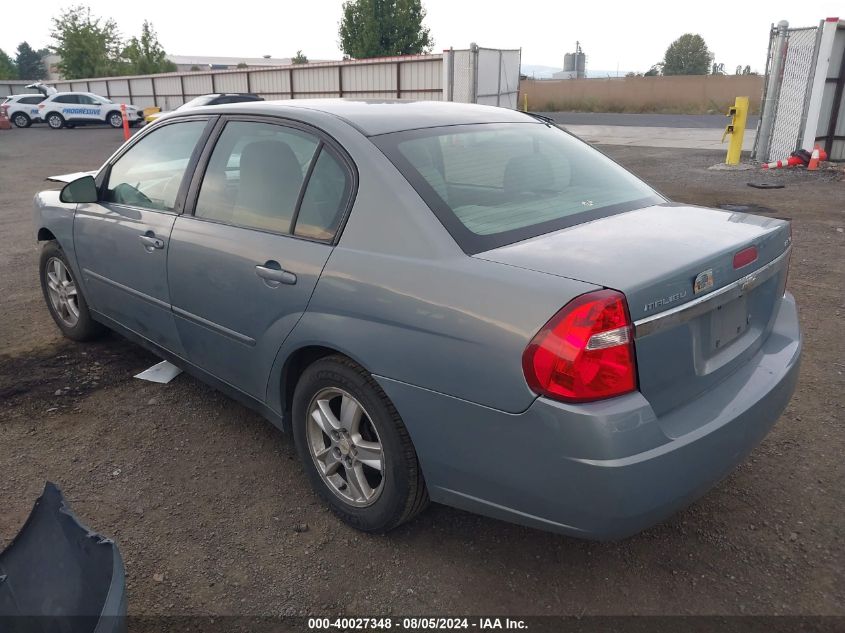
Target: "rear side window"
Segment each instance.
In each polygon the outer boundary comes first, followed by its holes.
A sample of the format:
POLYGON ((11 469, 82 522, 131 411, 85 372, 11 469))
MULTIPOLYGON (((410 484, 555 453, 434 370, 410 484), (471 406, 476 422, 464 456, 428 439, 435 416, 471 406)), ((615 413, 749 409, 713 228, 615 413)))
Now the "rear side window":
POLYGON ((247 122, 229 122, 215 145, 203 179, 195 211, 195 216, 235 225, 289 234, 305 177, 319 144, 317 137, 292 128, 271 124, 247 122))
POLYGON ((236 121, 228 123, 215 146, 204 175, 195 210, 195 216, 227 224, 326 241, 333 239, 350 193, 350 181, 347 171, 316 136, 295 128, 266 123, 236 121))
POLYGON ((37 104, 44 100, 44 96, 37 95, 33 96, 22 97, 18 100, 20 103, 27 104, 37 104))
POLYGON ((602 154, 556 127, 532 122, 523 123, 468 125, 421 129, 374 137, 374 141, 410 182, 466 252, 479 252, 586 221, 664 201, 654 190, 602 154))
POLYGON ((193 152, 206 125, 206 121, 187 121, 163 126, 150 132, 123 154, 110 168, 105 196, 107 201, 161 211, 174 211, 181 183, 193 152))

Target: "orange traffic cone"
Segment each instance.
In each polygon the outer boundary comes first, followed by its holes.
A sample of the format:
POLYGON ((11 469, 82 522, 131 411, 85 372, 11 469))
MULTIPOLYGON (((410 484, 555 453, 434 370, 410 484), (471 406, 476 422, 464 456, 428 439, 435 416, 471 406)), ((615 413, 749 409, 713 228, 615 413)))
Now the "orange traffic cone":
POLYGON ((794 156, 790 156, 787 160, 781 160, 763 164, 760 166, 764 169, 777 169, 796 166, 802 164, 802 160, 798 157, 794 156))
POLYGON ((4 130, 11 129, 12 127, 11 123, 8 117, 7 112, 6 106, 0 106, 0 130, 4 130))
POLYGON ((807 167, 808 171, 813 171, 818 170, 819 166, 820 154, 820 149, 818 145, 816 145, 812 153, 811 158, 807 167))

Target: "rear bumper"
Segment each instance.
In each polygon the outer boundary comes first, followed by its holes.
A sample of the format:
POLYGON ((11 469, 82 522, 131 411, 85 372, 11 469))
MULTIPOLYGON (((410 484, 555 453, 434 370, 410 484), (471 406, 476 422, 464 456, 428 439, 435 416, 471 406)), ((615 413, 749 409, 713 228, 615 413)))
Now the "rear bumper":
POLYGON ((801 351, 801 340, 794 299, 788 294, 782 302, 771 334, 753 359, 704 395, 659 417, 640 392, 598 403, 567 405, 539 397, 523 414, 509 414, 380 377, 379 381, 405 421, 418 453, 433 500, 497 518, 587 538, 606 539, 624 538, 664 519, 705 493, 730 472, 765 437, 788 403, 797 382, 801 351))

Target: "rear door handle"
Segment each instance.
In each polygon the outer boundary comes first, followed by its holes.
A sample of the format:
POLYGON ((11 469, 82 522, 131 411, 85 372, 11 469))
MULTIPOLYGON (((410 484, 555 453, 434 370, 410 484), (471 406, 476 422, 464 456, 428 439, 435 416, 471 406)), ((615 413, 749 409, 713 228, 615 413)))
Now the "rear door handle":
POLYGON ((297 278, 295 274, 282 269, 278 263, 274 261, 269 261, 262 265, 255 265, 256 274, 267 282, 272 287, 276 287, 280 284, 293 285, 297 282, 297 278))
POLYGON ((144 246, 146 250, 150 252, 154 249, 163 249, 165 244, 163 240, 154 236, 151 231, 145 234, 139 235, 139 239, 144 246))

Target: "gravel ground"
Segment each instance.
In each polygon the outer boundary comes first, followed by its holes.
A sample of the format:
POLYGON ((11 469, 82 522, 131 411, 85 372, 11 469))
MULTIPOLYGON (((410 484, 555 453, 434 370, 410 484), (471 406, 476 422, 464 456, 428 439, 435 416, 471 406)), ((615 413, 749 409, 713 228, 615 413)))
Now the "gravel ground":
POLYGON ((163 387, 131 378, 157 359, 115 335, 88 346, 63 341, 47 313, 37 282, 37 253, 30 225, 30 200, 47 175, 96 168, 121 141, 121 132, 107 129, 48 130, 44 127, 0 132, 0 330, 0 549, 18 532, 47 478, 59 484, 83 520, 117 541, 126 562, 130 614, 392 614, 845 614, 843 378, 845 355, 841 326, 845 307, 845 187, 840 170, 816 174, 707 171, 724 154, 704 151, 604 147, 605 151, 671 197, 688 203, 758 205, 774 215, 793 218, 795 247, 789 284, 799 303, 806 347, 798 393, 774 430, 740 468, 697 503, 666 522, 635 537, 616 543, 586 542, 504 523, 434 505, 417 520, 385 536, 365 536, 337 522, 310 492, 289 439, 253 413, 184 374, 163 387), (763 191, 746 187, 746 181, 783 181, 785 189, 763 191))

